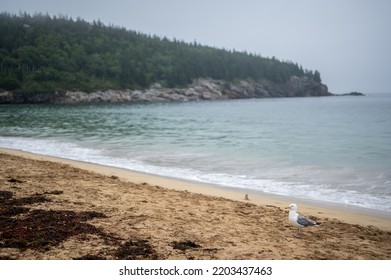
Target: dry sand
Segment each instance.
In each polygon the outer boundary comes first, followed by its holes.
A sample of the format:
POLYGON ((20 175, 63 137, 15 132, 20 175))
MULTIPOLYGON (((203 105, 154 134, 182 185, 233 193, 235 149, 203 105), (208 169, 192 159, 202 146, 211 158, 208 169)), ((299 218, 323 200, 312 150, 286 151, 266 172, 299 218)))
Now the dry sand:
POLYGON ((273 196, 264 196, 248 193, 249 200, 245 200, 244 192, 183 181, 97 165, 59 159, 0 148, 0 259, 194 259, 305 259, 391 259, 391 217, 355 209, 339 209, 326 204, 320 207, 312 202, 298 202, 299 212, 320 221, 322 226, 303 229, 301 238, 294 237, 295 229, 287 222, 289 199, 273 196))

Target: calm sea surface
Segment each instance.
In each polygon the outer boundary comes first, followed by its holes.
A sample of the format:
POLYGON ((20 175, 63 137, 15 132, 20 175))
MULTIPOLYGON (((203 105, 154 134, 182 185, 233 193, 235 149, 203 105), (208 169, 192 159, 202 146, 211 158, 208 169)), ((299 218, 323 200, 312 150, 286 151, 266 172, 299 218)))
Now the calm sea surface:
POLYGON ((357 206, 391 212, 391 95, 370 94, 364 97, 337 97, 262 99, 148 104, 52 105, 0 105, 0 146, 84 161, 109 165, 162 175, 276 194, 357 206))

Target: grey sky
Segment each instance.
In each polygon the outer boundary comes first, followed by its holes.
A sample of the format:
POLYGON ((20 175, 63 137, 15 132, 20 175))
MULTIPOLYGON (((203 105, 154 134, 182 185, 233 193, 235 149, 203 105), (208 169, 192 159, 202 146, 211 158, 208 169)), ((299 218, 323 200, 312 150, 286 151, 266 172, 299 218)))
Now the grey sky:
POLYGON ((100 19, 104 24, 111 24, 142 32, 191 42, 195 40, 199 43, 216 47, 256 53, 268 57, 274 56, 279 59, 296 62, 305 68, 320 71, 324 83, 328 85, 331 92, 338 93, 357 90, 365 93, 382 92, 391 92, 391 0, 297 0, 293 1, 271 0, 153 0, 112 0, 108 1, 98 0, 93 1, 75 0, 0 0, 0 10, 13 13, 26 12, 31 13, 40 12, 52 15, 67 15, 74 18, 80 17, 88 21, 100 19))

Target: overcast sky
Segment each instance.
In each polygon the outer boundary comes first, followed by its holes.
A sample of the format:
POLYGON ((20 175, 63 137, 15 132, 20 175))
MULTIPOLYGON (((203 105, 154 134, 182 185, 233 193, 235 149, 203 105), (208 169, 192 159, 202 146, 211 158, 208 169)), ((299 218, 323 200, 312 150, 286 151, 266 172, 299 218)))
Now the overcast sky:
POLYGON ((189 42, 196 41, 201 44, 223 48, 256 53, 266 57, 274 56, 279 59, 293 61, 307 69, 320 71, 323 81, 333 93, 360 91, 365 93, 382 92, 391 92, 391 1, 385 0, 270 0, 112 0, 97 0, 93 1, 79 0, 0 0, 0 10, 13 13, 26 12, 32 14, 36 12, 47 13, 51 15, 67 15, 75 19, 80 17, 88 21, 99 20, 106 24, 112 24, 152 35, 165 36, 170 39, 175 38, 189 42))

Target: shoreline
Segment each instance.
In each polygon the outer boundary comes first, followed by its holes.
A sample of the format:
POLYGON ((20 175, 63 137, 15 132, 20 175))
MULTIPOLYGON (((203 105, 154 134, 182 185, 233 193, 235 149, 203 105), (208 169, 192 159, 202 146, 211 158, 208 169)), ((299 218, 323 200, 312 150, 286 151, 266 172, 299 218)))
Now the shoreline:
POLYGON ((373 226, 386 231, 391 231, 391 214, 383 211, 349 205, 344 205, 337 203, 300 198, 291 198, 275 194, 263 193, 253 190, 248 190, 226 186, 215 185, 177 178, 167 177, 123 168, 104 165, 39 154, 20 150, 0 147, 0 153, 5 153, 11 155, 37 160, 41 160, 65 164, 78 168, 107 176, 116 176, 121 180, 128 182, 139 184, 147 184, 162 187, 170 190, 181 191, 221 198, 263 206, 272 205, 276 207, 286 208, 289 204, 294 203, 298 204, 299 208, 299 212, 307 213, 311 213, 322 218, 339 220, 343 222, 365 226, 373 226), (244 199, 247 194, 250 200, 244 199))
POLYGON ((329 207, 310 202, 298 202, 300 213, 320 223, 320 226, 304 228, 299 238, 296 234, 297 229, 289 224, 287 207, 292 201, 288 198, 248 193, 249 200, 245 199, 245 192, 131 171, 99 165, 56 158, 13 150, 0 149, 0 260, 267 260, 391 260, 391 222, 387 218, 329 207))

